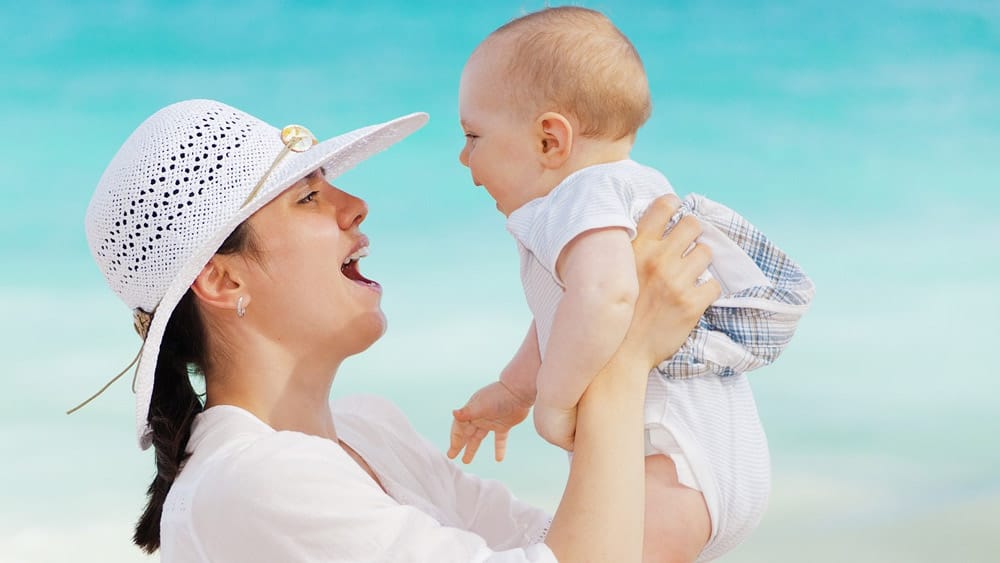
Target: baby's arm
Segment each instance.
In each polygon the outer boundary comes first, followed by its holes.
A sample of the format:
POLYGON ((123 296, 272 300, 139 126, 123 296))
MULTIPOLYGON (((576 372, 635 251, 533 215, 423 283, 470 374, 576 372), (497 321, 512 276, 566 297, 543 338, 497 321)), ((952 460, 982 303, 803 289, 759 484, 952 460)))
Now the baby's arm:
POLYGON ((539 435, 554 444, 571 451, 574 437, 577 404, 595 374, 601 370, 620 345, 629 326, 638 292, 638 285, 634 255, 628 233, 619 227, 584 232, 564 248, 557 262, 556 270, 566 289, 556 312, 544 360, 538 372, 534 419, 539 435))
POLYGON ((533 321, 522 343, 514 356, 500 374, 500 381, 516 396, 530 405, 535 400, 537 389, 536 384, 538 372, 541 363, 536 326, 533 321))

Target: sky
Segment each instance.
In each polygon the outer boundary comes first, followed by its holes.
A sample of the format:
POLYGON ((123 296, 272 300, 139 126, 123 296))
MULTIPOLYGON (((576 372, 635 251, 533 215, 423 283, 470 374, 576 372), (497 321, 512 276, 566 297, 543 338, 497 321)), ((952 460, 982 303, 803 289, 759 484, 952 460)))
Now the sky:
MULTIPOLYGON (((649 76, 655 110, 637 138, 632 158, 662 170, 680 193, 699 192, 739 210, 802 264, 818 285, 816 301, 788 352, 774 365, 751 378, 774 461, 772 503, 757 533, 723 561, 989 561, 1000 548, 997 368, 991 361, 997 338, 1000 221, 1000 3, 992 1, 877 0, 869 2, 581 2, 606 13, 637 46, 649 76)), ((457 114, 457 84, 463 63, 478 41, 505 21, 544 4, 501 1, 485 3, 415 2, 0 2, 0 171, 0 350, 7 357, 0 444, 0 563, 63 561, 144 561, 128 539, 153 470, 152 458, 134 447, 132 394, 123 381, 77 415, 63 415, 125 365, 138 349, 127 308, 107 289, 85 246, 83 213, 102 170, 132 129, 158 108, 185 98, 217 98, 275 124, 302 123, 322 138, 414 111, 429 111, 432 120, 422 131, 342 177, 342 187, 364 197, 372 208, 365 229, 373 244, 364 272, 382 283, 390 331, 368 353, 350 360, 338 375, 333 395, 374 391, 397 401, 420 432, 444 448, 451 409, 496 375, 518 344, 529 319, 520 291, 515 248, 486 192, 475 188, 456 158, 463 140, 457 114)), ((554 509, 566 473, 565 458, 524 428, 515 430, 507 462, 478 459, 470 470, 506 482, 518 496, 554 509)))

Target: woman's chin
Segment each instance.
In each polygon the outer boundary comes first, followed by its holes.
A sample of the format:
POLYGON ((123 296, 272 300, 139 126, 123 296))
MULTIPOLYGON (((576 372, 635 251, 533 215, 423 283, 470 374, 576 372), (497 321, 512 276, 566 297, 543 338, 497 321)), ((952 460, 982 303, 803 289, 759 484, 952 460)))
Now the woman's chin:
POLYGON ((364 314, 354 319, 351 324, 353 328, 351 332, 350 337, 341 342, 341 345, 347 344, 347 356, 355 355, 365 351, 379 339, 384 335, 387 329, 387 320, 381 308, 364 314))

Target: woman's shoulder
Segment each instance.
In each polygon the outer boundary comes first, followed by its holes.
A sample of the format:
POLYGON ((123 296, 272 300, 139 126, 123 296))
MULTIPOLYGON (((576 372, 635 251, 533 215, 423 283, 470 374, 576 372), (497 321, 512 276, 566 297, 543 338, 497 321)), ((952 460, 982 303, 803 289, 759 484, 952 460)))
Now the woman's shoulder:
MULTIPOLYGON (((219 501, 228 496, 243 498, 246 490, 268 489, 279 494, 292 494, 296 491, 322 490, 329 484, 337 483, 339 493, 354 484, 371 482, 367 476, 336 442, 328 439, 292 431, 276 431, 246 412, 219 412, 214 415, 215 420, 207 421, 212 427, 207 433, 216 435, 202 438, 204 445, 214 445, 203 453, 196 450, 192 459, 201 475, 199 480, 211 480, 211 485, 200 492, 219 501)), ((375 395, 353 395, 333 401, 331 405, 338 434, 343 438, 362 435, 366 442, 374 440, 393 447, 414 442, 417 434, 401 410, 389 400, 375 395)))
POLYGON ((415 428, 400 408, 387 398, 371 395, 355 395, 339 399, 332 403, 338 435, 383 475, 399 482, 404 482, 419 488, 425 486, 428 480, 438 480, 451 475, 450 461, 444 454, 442 449, 430 441, 415 428))
POLYGON ((394 503, 370 477, 335 441, 297 432, 258 428, 232 420, 220 421, 230 425, 228 440, 220 447, 195 452, 191 459, 196 465, 186 465, 171 491, 173 511, 164 518, 162 535, 173 549, 181 550, 187 545, 194 546, 210 560, 319 560, 328 549, 371 549, 370 538, 357 530, 378 529, 366 527, 394 503))
POLYGON ((344 422, 351 423, 363 422, 367 424, 371 424, 401 428, 412 429, 407 417, 397 405, 387 398, 372 394, 355 394, 339 398, 331 402, 331 407, 337 424, 344 422))
POLYGON ((396 456, 408 451, 411 456, 423 457, 432 456, 438 452, 412 425, 402 410, 389 399, 376 395, 360 394, 339 398, 331 403, 338 434, 352 446, 361 446, 369 456, 379 457, 379 453, 387 449, 394 450, 396 456), (378 449, 370 447, 375 444, 379 445, 378 449))
POLYGON ((293 496, 298 493, 305 495, 324 490, 324 484, 348 485, 355 481, 364 483, 363 475, 359 475, 353 462, 335 442, 327 439, 291 431, 277 431, 247 413, 232 410, 212 413, 213 420, 203 421, 208 427, 200 426, 192 438, 200 439, 191 457, 181 472, 181 478, 197 490, 199 504, 241 505, 250 502, 266 502, 268 496, 293 496))
MULTIPOLYGON (((219 406, 207 410, 199 416, 195 423, 188 450, 192 454, 181 473, 185 481, 200 480, 210 477, 227 485, 224 489, 259 477, 265 479, 288 473, 301 473, 310 467, 321 473, 352 468, 355 464, 334 441, 294 431, 276 431, 250 413, 237 407, 219 406)), ((331 405, 338 433, 342 427, 352 433, 362 429, 365 433, 404 435, 416 433, 400 409, 389 400, 375 395, 353 395, 333 401, 331 405)))

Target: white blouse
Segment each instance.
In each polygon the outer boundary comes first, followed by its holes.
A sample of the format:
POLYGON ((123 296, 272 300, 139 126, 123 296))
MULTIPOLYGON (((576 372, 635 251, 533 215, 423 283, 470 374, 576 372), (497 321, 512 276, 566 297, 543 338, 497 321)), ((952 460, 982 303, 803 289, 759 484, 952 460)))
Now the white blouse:
POLYGON ((339 446, 330 440, 295 432, 274 430, 249 412, 234 406, 214 406, 196 417, 188 449, 192 454, 168 493, 161 522, 161 560, 165 562, 428 562, 555 562, 555 556, 542 541, 551 519, 547 514, 514 498, 504 485, 465 473, 411 427, 402 412, 387 400, 372 396, 354 396, 334 402, 333 409, 338 436, 368 462, 388 494, 339 446))

